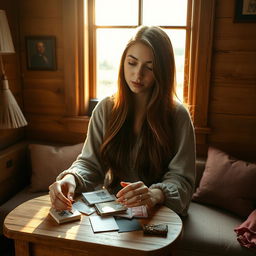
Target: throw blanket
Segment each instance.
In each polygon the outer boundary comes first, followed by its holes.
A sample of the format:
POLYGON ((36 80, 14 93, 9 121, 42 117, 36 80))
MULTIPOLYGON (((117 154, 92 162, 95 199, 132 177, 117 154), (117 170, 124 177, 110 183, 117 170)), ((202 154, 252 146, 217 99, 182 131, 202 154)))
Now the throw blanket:
POLYGON ((241 246, 243 246, 249 248, 256 248, 256 210, 255 210, 248 216, 247 220, 233 230, 235 231, 237 235, 237 239, 241 246))

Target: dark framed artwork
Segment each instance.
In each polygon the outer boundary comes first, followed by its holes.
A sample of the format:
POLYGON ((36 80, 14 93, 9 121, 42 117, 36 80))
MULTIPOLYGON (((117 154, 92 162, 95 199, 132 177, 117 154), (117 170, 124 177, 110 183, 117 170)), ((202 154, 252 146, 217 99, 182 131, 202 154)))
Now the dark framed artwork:
POLYGON ((27 69, 32 70, 56 70, 56 38, 53 36, 28 36, 24 39, 26 39, 26 45, 27 65, 27 69))
POLYGON ((234 22, 256 22, 256 0, 235 0, 235 9, 234 22))

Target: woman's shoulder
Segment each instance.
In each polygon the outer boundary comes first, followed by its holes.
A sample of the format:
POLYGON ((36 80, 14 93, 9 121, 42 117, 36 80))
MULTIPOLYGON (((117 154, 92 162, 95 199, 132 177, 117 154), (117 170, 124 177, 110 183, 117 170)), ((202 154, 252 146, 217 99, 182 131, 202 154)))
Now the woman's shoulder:
POLYGON ((96 105, 94 111, 102 111, 111 110, 113 107, 114 101, 113 96, 108 96, 100 100, 99 101, 96 105))
POLYGON ((173 109, 174 115, 189 115, 189 111, 187 105, 179 101, 175 101, 174 103, 174 107, 173 109))

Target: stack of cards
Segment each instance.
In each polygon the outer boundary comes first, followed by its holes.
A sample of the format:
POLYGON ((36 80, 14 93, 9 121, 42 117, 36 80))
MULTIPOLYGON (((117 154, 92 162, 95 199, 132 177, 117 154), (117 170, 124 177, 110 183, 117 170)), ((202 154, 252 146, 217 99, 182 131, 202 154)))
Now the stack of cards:
POLYGON ((114 216, 120 217, 128 219, 137 218, 147 218, 148 216, 147 207, 143 205, 141 206, 140 206, 129 208, 124 213, 114 214, 114 216))
POLYGON ((59 211, 53 208, 51 208, 49 212, 49 213, 58 224, 69 222, 73 221, 80 220, 81 216, 81 213, 77 210, 73 208, 71 211, 67 210, 59 211))
POLYGON ((117 213, 123 213, 128 209, 125 206, 120 203, 116 201, 110 201, 112 202, 107 202, 99 203, 95 204, 95 208, 96 208, 98 214, 102 216, 113 215, 117 213))

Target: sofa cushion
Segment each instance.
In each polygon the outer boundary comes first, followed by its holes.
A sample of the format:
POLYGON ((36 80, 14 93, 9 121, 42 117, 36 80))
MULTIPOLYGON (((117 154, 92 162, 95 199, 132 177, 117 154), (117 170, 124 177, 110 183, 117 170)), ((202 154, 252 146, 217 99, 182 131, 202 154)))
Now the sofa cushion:
POLYGON ((201 179, 199 186, 194 194, 192 199, 197 202, 203 203, 220 207, 228 210, 243 217, 247 217, 255 208, 256 200, 256 164, 250 163, 240 160, 234 158, 222 151, 212 147, 209 147, 205 170, 201 179))
POLYGON ((217 208, 199 204, 195 202, 191 202, 188 212, 188 216, 183 219, 183 231, 180 239, 178 239, 175 245, 174 252, 175 255, 184 256, 219 256, 223 255, 228 256, 250 256, 255 255, 255 250, 242 247, 240 245, 236 238, 234 230, 235 227, 242 223, 243 219, 224 210, 220 210, 217 208))
POLYGON ((48 191, 49 185, 53 183, 60 172, 70 167, 73 162, 81 152, 84 143, 82 143, 70 146, 56 146, 36 144, 30 144, 29 147, 31 162, 32 173, 31 176, 31 192, 44 191, 48 191))

